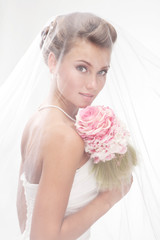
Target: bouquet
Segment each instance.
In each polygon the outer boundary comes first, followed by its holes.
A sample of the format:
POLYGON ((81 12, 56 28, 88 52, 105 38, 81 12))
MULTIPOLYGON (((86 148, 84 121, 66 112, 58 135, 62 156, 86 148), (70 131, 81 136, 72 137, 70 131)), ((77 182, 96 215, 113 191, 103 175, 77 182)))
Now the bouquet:
POLYGON ((125 126, 123 122, 118 119, 113 111, 110 107, 98 106, 89 106, 85 108, 80 110, 76 117, 76 121, 75 125, 78 133, 84 141, 85 145, 85 151, 90 154, 93 164, 92 172, 93 172, 95 176, 100 189, 111 189, 115 187, 121 187, 122 184, 130 180, 130 176, 133 168, 137 163, 137 159, 135 150, 129 143, 129 137, 130 135, 125 126))

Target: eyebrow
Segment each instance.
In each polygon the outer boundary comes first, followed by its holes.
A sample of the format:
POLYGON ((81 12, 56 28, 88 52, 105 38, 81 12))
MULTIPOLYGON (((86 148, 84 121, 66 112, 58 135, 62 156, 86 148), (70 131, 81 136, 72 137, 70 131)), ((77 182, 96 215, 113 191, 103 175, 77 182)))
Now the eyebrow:
MULTIPOLYGON (((83 62, 88 65, 92 67, 92 64, 84 60, 78 60, 75 62, 83 62)), ((110 65, 107 65, 103 67, 100 69, 106 68, 110 68, 110 65)))

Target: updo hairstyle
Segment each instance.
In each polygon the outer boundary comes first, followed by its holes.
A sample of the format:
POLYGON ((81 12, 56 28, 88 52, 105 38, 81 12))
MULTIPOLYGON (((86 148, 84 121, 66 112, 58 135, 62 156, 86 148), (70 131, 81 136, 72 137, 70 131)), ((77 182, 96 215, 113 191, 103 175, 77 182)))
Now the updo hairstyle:
POLYGON ((112 25, 103 19, 93 14, 89 13, 81 13, 77 12, 73 13, 56 17, 54 21, 51 22, 49 26, 45 27, 41 34, 42 39, 40 45, 41 50, 42 48, 42 53, 46 64, 48 64, 48 56, 50 52, 53 52, 57 60, 63 52, 64 56, 73 46, 77 39, 83 39, 88 41, 102 48, 111 48, 113 44, 117 40, 117 35, 116 31, 112 25))

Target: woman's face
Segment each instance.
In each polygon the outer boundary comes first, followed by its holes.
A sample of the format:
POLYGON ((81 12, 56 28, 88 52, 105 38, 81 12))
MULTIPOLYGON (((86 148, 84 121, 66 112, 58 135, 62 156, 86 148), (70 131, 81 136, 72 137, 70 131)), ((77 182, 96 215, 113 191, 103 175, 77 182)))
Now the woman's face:
POLYGON ((105 48, 101 48, 91 43, 84 40, 78 40, 68 53, 66 53, 58 68, 56 82, 57 80, 57 89, 62 96, 65 101, 69 102, 77 107, 82 108, 87 106, 91 104, 92 102, 102 89, 106 81, 106 77, 108 69, 110 64, 111 50, 105 48))

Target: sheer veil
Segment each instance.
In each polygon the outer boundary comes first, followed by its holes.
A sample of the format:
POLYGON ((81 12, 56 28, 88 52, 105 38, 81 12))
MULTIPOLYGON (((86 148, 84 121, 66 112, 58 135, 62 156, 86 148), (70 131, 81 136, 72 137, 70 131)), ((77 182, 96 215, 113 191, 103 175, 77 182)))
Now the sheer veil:
MULTIPOLYGON (((120 27, 113 24, 119 35, 113 49, 111 65, 107 78, 107 82, 104 88, 92 105, 103 105, 112 107, 117 114, 126 124, 131 134, 132 142, 137 150, 139 162, 133 174, 134 181, 129 193, 92 227, 92 234, 91 239, 95 240, 99 239, 128 240, 138 240, 142 239, 151 240, 158 240, 160 236, 159 219, 160 221, 160 195, 159 186, 160 178, 159 174, 160 170, 159 158, 160 114, 159 115, 160 105, 160 59, 152 53, 120 27)), ((10 76, 0 87, 0 159, 0 187, 1 191, 0 206, 0 230, 1 239, 16 239, 19 234, 19 230, 16 206, 16 200, 18 177, 21 159, 21 152, 20 148, 22 132, 29 118, 38 108, 48 93, 50 85, 51 77, 48 69, 44 62, 39 46, 41 39, 41 33, 39 33, 10 76)))

